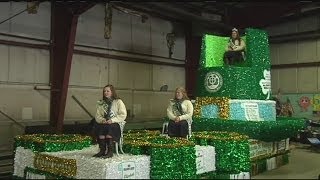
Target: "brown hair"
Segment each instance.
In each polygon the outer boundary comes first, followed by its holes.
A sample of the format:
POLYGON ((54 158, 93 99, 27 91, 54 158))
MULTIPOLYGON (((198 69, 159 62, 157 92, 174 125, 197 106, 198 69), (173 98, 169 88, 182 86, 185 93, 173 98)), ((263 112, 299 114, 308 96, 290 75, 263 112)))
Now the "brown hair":
POLYGON ((103 94, 102 92, 103 96, 102 96, 105 101, 106 98, 104 94, 105 90, 105 88, 109 87, 112 93, 112 98, 115 99, 120 99, 117 94, 115 89, 113 85, 110 84, 106 85, 103 89, 103 94))
MULTIPOLYGON (((181 99, 187 100, 185 99, 189 100, 189 98, 187 94, 187 90, 186 92, 185 88, 181 87, 177 87, 175 91, 176 94, 177 91, 181 91, 183 95, 183 98, 181 99)), ((175 93, 174 99, 176 99, 176 95, 175 93)))
POLYGON ((235 28, 233 28, 231 32, 231 34, 230 38, 234 44, 235 40, 238 40, 239 42, 239 46, 241 43, 241 39, 239 31, 235 28), (232 32, 236 32, 237 36, 234 40, 232 37, 232 32))

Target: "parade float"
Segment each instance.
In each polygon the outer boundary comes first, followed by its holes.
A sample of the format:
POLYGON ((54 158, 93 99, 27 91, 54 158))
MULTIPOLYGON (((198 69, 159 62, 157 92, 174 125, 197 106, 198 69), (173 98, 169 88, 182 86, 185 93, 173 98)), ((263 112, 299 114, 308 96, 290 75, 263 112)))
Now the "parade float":
POLYGON ((265 31, 247 28, 243 37, 246 43, 245 60, 236 66, 224 66, 223 59, 224 48, 228 42, 228 37, 224 37, 212 35, 204 35, 201 49, 200 66, 198 73, 197 90, 192 127, 192 134, 189 139, 169 138, 158 131, 140 130, 131 130, 123 132, 123 149, 125 154, 114 155, 114 157, 105 159, 92 157, 99 150, 98 145, 94 145, 90 136, 71 134, 54 135, 42 134, 23 135, 15 137, 14 177, 32 179, 207 179, 249 179, 253 176, 264 171, 274 169, 283 165, 289 163, 289 138, 295 136, 299 130, 304 128, 304 121, 300 119, 276 116, 275 101, 271 100, 271 81, 268 37, 265 31))

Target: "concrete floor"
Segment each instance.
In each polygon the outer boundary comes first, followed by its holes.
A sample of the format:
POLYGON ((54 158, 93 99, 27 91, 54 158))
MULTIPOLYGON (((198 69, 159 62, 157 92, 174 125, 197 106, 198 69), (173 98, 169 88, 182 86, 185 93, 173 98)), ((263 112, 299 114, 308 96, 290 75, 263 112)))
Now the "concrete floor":
POLYGON ((320 173, 320 152, 315 152, 309 149, 309 145, 297 144, 293 144, 289 146, 291 147, 291 152, 289 155, 289 164, 283 166, 277 169, 276 169, 262 173, 252 177, 252 179, 318 179, 318 177, 320 173))

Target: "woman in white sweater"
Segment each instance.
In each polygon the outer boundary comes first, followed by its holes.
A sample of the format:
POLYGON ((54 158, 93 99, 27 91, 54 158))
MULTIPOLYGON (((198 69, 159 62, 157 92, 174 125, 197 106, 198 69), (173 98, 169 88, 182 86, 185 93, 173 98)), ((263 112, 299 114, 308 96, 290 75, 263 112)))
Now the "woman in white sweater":
POLYGON ((118 123, 123 121, 126 119, 127 113, 126 108, 122 100, 118 97, 114 87, 111 85, 106 85, 103 89, 103 95, 102 100, 99 100, 97 104, 97 109, 95 119, 98 124, 97 133, 98 138, 97 141, 99 145, 100 151, 93 157, 98 157, 109 158, 113 156, 113 141, 119 142, 121 134, 120 127, 118 123), (106 154, 106 149, 108 149, 106 154))
POLYGON ((232 31, 231 36, 228 43, 227 47, 225 48, 224 61, 226 65, 233 65, 236 61, 239 62, 242 60, 243 60, 243 55, 245 48, 245 43, 240 37, 238 30, 235 28, 233 28, 232 31))
POLYGON ((192 121, 193 110, 193 106, 187 95, 187 94, 186 90, 182 87, 177 87, 175 93, 175 98, 170 100, 167 110, 167 115, 170 120, 168 126, 168 135, 171 137, 181 137, 186 138, 188 134, 188 122, 186 121, 192 121))

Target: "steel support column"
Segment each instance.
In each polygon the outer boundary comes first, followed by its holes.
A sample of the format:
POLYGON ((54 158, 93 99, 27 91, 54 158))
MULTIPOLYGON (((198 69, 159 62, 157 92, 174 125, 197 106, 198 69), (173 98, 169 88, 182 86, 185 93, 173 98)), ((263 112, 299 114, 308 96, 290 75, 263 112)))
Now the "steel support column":
POLYGON ((63 129, 63 125, 65 108, 68 88, 71 65, 75 39, 78 17, 82 13, 93 6, 93 4, 88 5, 83 3, 65 3, 52 1, 51 6, 52 4, 51 38, 50 59, 51 57, 50 77, 50 81, 51 89, 56 89, 59 91, 51 91, 50 112, 50 125, 55 128, 56 133, 62 133, 63 129))
POLYGON ((190 23, 190 25, 186 27, 186 54, 185 74, 186 88, 188 92, 188 96, 192 98, 194 98, 196 94, 196 84, 199 65, 201 49, 201 45, 202 37, 196 37, 192 35, 192 26, 190 23))

